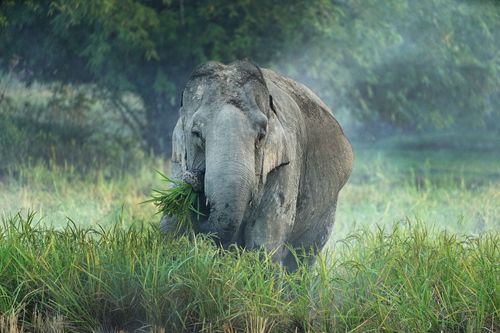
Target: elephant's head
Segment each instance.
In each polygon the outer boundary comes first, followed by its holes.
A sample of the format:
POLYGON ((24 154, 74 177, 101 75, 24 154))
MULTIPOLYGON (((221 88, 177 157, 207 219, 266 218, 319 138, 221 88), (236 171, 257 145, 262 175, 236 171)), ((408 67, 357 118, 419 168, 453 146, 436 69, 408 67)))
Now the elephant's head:
POLYGON ((288 163, 286 137, 271 96, 261 71, 258 67, 247 61, 239 61, 227 66, 212 62, 201 66, 193 72, 183 93, 179 120, 174 131, 173 140, 173 161, 181 164, 184 170, 205 170, 203 196, 208 204, 202 207, 206 216, 203 220, 195 222, 195 230, 202 232, 214 232, 222 244, 238 243, 243 218, 254 200, 258 199, 265 184, 267 175, 276 168, 288 163))

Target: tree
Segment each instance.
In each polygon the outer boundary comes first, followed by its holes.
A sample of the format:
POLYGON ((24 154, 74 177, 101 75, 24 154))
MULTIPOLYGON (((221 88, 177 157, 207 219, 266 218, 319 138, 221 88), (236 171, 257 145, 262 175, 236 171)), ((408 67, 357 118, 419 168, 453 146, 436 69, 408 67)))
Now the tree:
POLYGON ((343 124, 352 122, 365 128, 381 123, 405 130, 421 131, 462 126, 490 127, 500 123, 500 2, 496 0, 287 0, 268 1, 262 0, 37 0, 4 0, 0 5, 0 70, 15 69, 26 81, 37 80, 44 82, 91 83, 108 98, 127 121, 142 136, 147 147, 157 152, 164 152, 169 148, 170 134, 176 119, 181 89, 194 66, 208 60, 227 62, 247 57, 261 65, 273 67, 308 85, 325 100, 343 124), (140 97, 145 111, 145 118, 126 102, 130 93, 140 97))
POLYGON ((167 0, 46 0, 36 1, 6 0, 0 6, 0 69, 6 70, 14 68, 26 82, 37 80, 42 82, 89 83, 94 84, 114 100, 118 109, 125 113, 141 132, 147 147, 157 153, 169 150, 170 134, 177 117, 177 110, 183 85, 193 67, 208 60, 216 60, 227 62, 247 57, 259 63, 267 63, 273 58, 281 57, 285 49, 299 45, 309 38, 324 33, 323 28, 331 24, 335 18, 334 5, 328 0, 315 0, 306 2, 298 0, 257 1, 245 0, 181 1, 167 0), (145 111, 144 124, 124 102, 124 95, 131 92, 141 98, 145 111))
POLYGON ((382 123, 390 125, 397 129, 424 131, 464 126, 480 128, 498 126, 500 116, 500 3, 496 0, 481 0, 475 1, 457 0, 336 0, 337 7, 342 13, 329 32, 304 46, 305 51, 284 62, 285 70, 290 62, 294 63, 291 73, 312 87, 331 107, 343 122, 354 120, 366 128, 382 123))

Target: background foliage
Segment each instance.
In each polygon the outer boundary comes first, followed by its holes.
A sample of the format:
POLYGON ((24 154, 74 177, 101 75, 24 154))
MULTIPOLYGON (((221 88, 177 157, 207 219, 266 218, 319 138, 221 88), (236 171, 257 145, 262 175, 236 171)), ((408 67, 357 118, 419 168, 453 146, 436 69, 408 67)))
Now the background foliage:
POLYGON ((327 1, 315 1, 308 3, 301 1, 182 1, 116 1, 112 0, 96 1, 71 0, 67 1, 6 1, 0 8, 3 25, 0 42, 3 69, 21 73, 24 81, 42 80, 46 82, 91 83, 106 91, 105 96, 122 105, 124 94, 131 93, 140 97, 145 111, 143 119, 121 105, 126 115, 139 129, 147 147, 157 152, 163 152, 169 144, 169 137, 177 116, 178 100, 183 85, 194 66, 209 60, 231 61, 238 58, 249 57, 264 64, 283 50, 285 46, 300 45, 308 35, 317 33, 328 19, 332 4, 327 1), (322 13, 318 21, 317 13, 322 13), (304 29, 295 29, 301 25, 304 29))
MULTIPOLYGON (((123 124, 141 139, 142 147, 158 153, 169 153, 170 134, 177 117, 177 111, 182 88, 190 72, 197 64, 210 60, 226 62, 247 57, 261 65, 275 68, 311 86, 332 108, 343 124, 366 133, 393 132, 398 130, 427 132, 431 130, 466 128, 498 130, 500 95, 500 3, 493 0, 392 0, 386 1, 374 0, 254 1, 246 0, 180 1, 168 0, 58 0, 34 1, 6 0, 0 6, 0 69, 24 83, 53 82, 78 88, 83 84, 93 86, 93 98, 108 101, 107 113, 116 113, 123 124)), ((91 107, 84 107, 83 112, 90 112, 91 107)))

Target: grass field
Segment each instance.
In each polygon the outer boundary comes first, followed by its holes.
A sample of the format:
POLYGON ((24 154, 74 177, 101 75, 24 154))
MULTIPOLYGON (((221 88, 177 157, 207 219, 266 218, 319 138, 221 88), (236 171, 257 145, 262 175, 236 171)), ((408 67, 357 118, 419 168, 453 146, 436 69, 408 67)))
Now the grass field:
POLYGON ((71 167, 32 165, 19 167, 0 179, 0 212, 4 215, 0 231, 0 333, 25 330, 63 332, 136 330, 148 332, 401 332, 495 332, 500 330, 500 152, 495 145, 485 148, 441 146, 418 139, 420 147, 413 146, 415 141, 398 139, 397 143, 355 144, 355 169, 349 183, 341 193, 333 236, 327 249, 314 268, 286 274, 262 253, 246 253, 236 250, 222 251, 203 238, 171 240, 159 235, 154 206, 139 204, 148 198, 152 188, 163 185, 153 170, 168 170, 168 162, 146 159, 142 167, 132 172, 108 176, 103 170, 80 175, 71 167))
MULTIPOLYGON (((377 224, 386 226, 408 219, 417 220, 434 228, 463 233, 477 233, 489 230, 500 231, 500 149, 437 149, 433 148, 416 150, 412 147, 397 146, 391 141, 379 145, 363 144, 355 145, 355 167, 349 182, 341 192, 338 205, 333 240, 340 239, 356 228, 365 226, 375 228, 377 224)), ((44 166, 40 164, 21 166, 0 180, 0 213, 7 216, 20 212, 34 211, 45 223, 57 226, 64 226, 69 218, 79 224, 90 226, 112 226, 118 221, 128 224, 135 222, 156 222, 160 219, 155 214, 154 206, 139 204, 151 196, 151 188, 158 188, 164 185, 154 170, 168 171, 168 161, 145 159, 140 168, 132 172, 115 174, 109 177, 105 171, 95 170, 83 175, 78 173, 70 166, 44 166)), ((500 140, 493 143, 500 147, 500 140)))

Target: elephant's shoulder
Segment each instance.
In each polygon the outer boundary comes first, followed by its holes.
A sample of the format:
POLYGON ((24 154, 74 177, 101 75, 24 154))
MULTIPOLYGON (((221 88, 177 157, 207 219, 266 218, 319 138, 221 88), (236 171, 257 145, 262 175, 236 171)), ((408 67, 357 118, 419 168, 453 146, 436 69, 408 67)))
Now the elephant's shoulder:
POLYGON ((271 83, 275 85, 279 88, 286 94, 293 98, 298 102, 302 99, 307 98, 311 95, 315 96, 320 103, 322 103, 317 96, 304 85, 294 80, 276 72, 272 70, 268 69, 262 69, 263 74, 267 84, 271 83))
POLYGON ((320 120, 334 120, 332 113, 328 107, 313 91, 303 84, 269 69, 262 69, 263 75, 269 86, 271 84, 276 86, 285 94, 292 98, 305 116, 314 118, 320 120))

